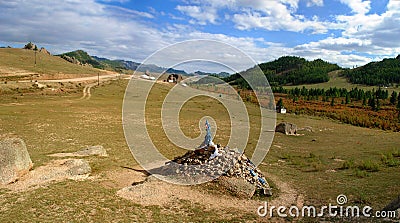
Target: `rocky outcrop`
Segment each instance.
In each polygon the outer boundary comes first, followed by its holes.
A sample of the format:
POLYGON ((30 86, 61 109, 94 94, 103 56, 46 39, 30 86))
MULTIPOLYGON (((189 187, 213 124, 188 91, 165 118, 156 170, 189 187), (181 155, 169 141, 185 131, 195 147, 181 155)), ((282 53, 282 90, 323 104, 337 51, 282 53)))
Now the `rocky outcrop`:
POLYGON ((34 50, 36 49, 37 51, 37 46, 34 44, 30 42, 26 44, 23 49, 34 50))
POLYGON ((297 125, 290 123, 284 122, 279 124, 278 124, 275 129, 275 132, 279 132, 283 133, 287 135, 296 135, 297 133, 297 125))
POLYGON ((48 54, 46 55, 50 55, 52 54, 43 47, 40 47, 42 48, 38 51, 41 53, 48 54))
POLYGON ((81 65, 81 62, 74 57, 72 57, 62 54, 60 57, 65 60, 71 63, 81 65))
POLYGON ((61 58, 71 63, 83 66, 90 67, 94 67, 90 64, 86 63, 82 63, 77 59, 75 57, 71 57, 64 54, 60 55, 61 58))
POLYGON ((5 140, 0 141, 0 184, 8 184, 17 181, 20 177, 29 172, 29 170, 34 166, 31 160, 25 144, 22 139, 16 138, 3 139, 5 140))

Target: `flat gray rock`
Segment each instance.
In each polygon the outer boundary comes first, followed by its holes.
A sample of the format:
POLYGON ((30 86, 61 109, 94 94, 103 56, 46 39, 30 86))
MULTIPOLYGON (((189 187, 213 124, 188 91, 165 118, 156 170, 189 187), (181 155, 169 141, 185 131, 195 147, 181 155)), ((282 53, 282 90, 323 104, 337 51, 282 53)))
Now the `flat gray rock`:
POLYGON ((104 157, 108 156, 107 152, 104 148, 104 147, 100 145, 95 145, 97 146, 89 146, 80 150, 76 152, 68 153, 59 153, 51 154, 48 156, 57 157, 77 157, 96 156, 100 156, 104 157))

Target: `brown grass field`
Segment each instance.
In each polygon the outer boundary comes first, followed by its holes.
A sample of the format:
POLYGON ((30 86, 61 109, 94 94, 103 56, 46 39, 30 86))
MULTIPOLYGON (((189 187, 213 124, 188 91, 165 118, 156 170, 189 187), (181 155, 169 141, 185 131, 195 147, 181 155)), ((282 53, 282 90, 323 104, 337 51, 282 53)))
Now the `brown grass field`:
MULTIPOLYGON (((5 189, 0 189, 0 222, 9 222, 162 222, 242 222, 267 221, 256 215, 256 210, 242 211, 222 206, 217 210, 205 207, 200 203, 194 203, 189 200, 176 200, 174 204, 161 206, 157 205, 145 206, 116 196, 116 191, 124 185, 131 183, 128 178, 120 180, 110 177, 110 173, 121 173, 130 168, 138 167, 126 144, 122 127, 121 112, 124 93, 128 80, 113 80, 91 88, 91 96, 89 100, 78 100, 82 95, 83 86, 73 84, 66 86, 64 92, 53 92, 49 90, 38 90, 22 93, 1 94, 0 105, 0 135, 20 137, 26 142, 35 169, 54 159, 47 154, 63 152, 72 152, 88 145, 103 145, 109 153, 109 157, 91 157, 87 158, 92 168, 92 179, 81 181, 69 180, 48 185, 35 190, 17 193, 13 193, 5 189)), ((259 167, 266 175, 275 188, 272 200, 284 196, 276 179, 289 185, 302 196, 305 204, 320 206, 336 202, 336 197, 340 194, 345 194, 348 198, 349 204, 369 205, 378 211, 400 193, 400 138, 398 132, 364 128, 341 123, 327 118, 290 114, 279 114, 276 122, 286 121, 294 123, 301 128, 308 127, 313 131, 299 131, 299 136, 288 136, 277 133, 267 156, 259 167)), ((224 144, 229 138, 229 124, 226 111, 217 101, 207 98, 199 97, 190 101, 184 106, 180 115, 181 128, 187 135, 193 137, 199 134, 198 123, 201 117, 208 115, 215 119, 219 127, 215 141, 224 144)), ((181 155, 182 151, 167 141, 160 127, 159 112, 163 96, 171 86, 164 84, 156 84, 147 103, 148 111, 147 116, 149 133, 156 144, 169 157, 181 155)), ((198 185, 191 188, 206 194, 227 194, 220 188, 198 185)), ((247 103, 252 129, 256 129, 259 118, 257 107, 247 103)), ((250 150, 257 140, 252 133, 248 143, 250 150)), ((276 219, 276 221, 293 221, 291 218, 276 219)), ((303 221, 315 221, 312 219, 303 219, 303 221)))

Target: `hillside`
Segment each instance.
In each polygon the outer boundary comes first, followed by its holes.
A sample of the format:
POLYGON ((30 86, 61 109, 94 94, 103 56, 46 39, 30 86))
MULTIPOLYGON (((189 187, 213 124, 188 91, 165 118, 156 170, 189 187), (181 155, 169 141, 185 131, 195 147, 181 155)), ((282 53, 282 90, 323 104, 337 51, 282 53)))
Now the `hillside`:
POLYGON ((150 64, 149 65, 145 64, 141 64, 137 62, 122 60, 112 60, 105 58, 90 55, 86 52, 82 50, 78 50, 70 52, 57 55, 73 63, 82 64, 88 64, 96 68, 110 70, 120 72, 124 70, 136 70, 142 72, 146 72, 146 71, 150 72, 159 73, 166 71, 168 73, 175 73, 183 75, 188 74, 184 71, 171 68, 167 69, 156 65, 150 64))
POLYGON ((58 55, 56 56, 59 56, 64 59, 72 63, 83 64, 88 64, 96 68, 103 69, 105 68, 105 65, 93 58, 86 52, 82 50, 77 50, 75 51, 69 52, 58 55))
POLYGON ((59 57, 50 55, 46 53, 40 52, 36 52, 36 66, 35 63, 35 52, 31 50, 12 48, 0 48, 0 78, 6 80, 14 80, 24 78, 29 78, 33 76, 37 79, 46 78, 57 78, 66 76, 73 77, 79 77, 96 75, 105 71, 103 71, 89 67, 82 66, 70 63, 64 60, 59 57))
POLYGON ((396 58, 392 58, 384 59, 378 62, 372 62, 358 68, 345 70, 343 73, 344 77, 345 75, 351 83, 368 85, 372 86, 373 85, 378 86, 376 85, 383 86, 390 86, 396 84, 400 84, 400 54, 396 58))
POLYGON ((340 69, 338 65, 327 62, 319 59, 312 61, 308 61, 303 58, 292 56, 286 56, 270 62, 259 64, 259 66, 264 73, 271 84, 276 85, 294 85, 303 84, 320 83, 329 81, 328 73, 332 71, 340 69))
MULTIPOLYGON (((317 59, 313 61, 309 61, 303 58, 292 56, 284 56, 270 62, 262 63, 258 65, 263 72, 266 76, 271 86, 291 85, 310 84, 317 83, 321 83, 329 81, 329 77, 328 73, 336 70, 341 69, 338 65, 327 62, 320 59, 317 59)), ((236 84, 242 87, 247 88, 246 84, 240 76, 239 74, 235 74, 225 79, 225 80, 235 85, 236 84)), ((253 73, 255 68, 251 68, 243 72, 243 75, 247 75, 253 73)))

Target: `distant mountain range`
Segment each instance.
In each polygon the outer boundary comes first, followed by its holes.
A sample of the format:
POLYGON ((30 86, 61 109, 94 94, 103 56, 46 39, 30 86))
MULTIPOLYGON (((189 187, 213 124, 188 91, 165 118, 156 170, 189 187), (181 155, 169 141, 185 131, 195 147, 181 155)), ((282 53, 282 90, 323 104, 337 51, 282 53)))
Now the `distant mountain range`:
POLYGON ((166 73, 174 73, 184 75, 189 75, 183 70, 179 70, 171 68, 166 68, 162 67, 152 64, 142 64, 137 62, 122 60, 112 60, 95 56, 91 56, 86 52, 82 50, 77 50, 75 51, 69 52, 58 55, 56 55, 72 63, 80 64, 85 65, 91 65, 92 67, 120 72, 124 70, 131 70, 135 71, 160 73, 166 71, 166 73))
POLYGON ((198 71, 195 72, 191 74, 196 75, 205 75, 218 77, 222 78, 230 76, 232 74, 226 73, 228 72, 213 73, 198 71))
MULTIPOLYGON (((352 83, 358 84, 388 86, 395 84, 400 84, 400 55, 395 58, 390 58, 377 62, 372 62, 360 67, 352 69, 346 69, 342 68, 336 64, 330 63, 320 59, 309 61, 303 58, 294 56, 283 56, 273 61, 262 63, 258 65, 272 86, 309 84, 326 82, 329 81, 329 72, 342 69, 341 74, 347 78, 352 83)), ((116 71, 121 72, 125 70, 131 70, 135 71, 160 73, 166 71, 168 73, 173 73, 190 76, 191 75, 205 75, 218 77, 231 84, 247 88, 247 84, 240 74, 230 74, 226 72, 214 73, 199 71, 188 73, 183 70, 179 70, 171 68, 166 68, 151 64, 142 64, 137 62, 122 60, 112 60, 90 55, 86 52, 81 50, 74 51, 57 55, 72 63, 84 65, 89 65, 96 68, 116 71)), ((254 73, 256 66, 240 73, 247 75, 254 73)))

